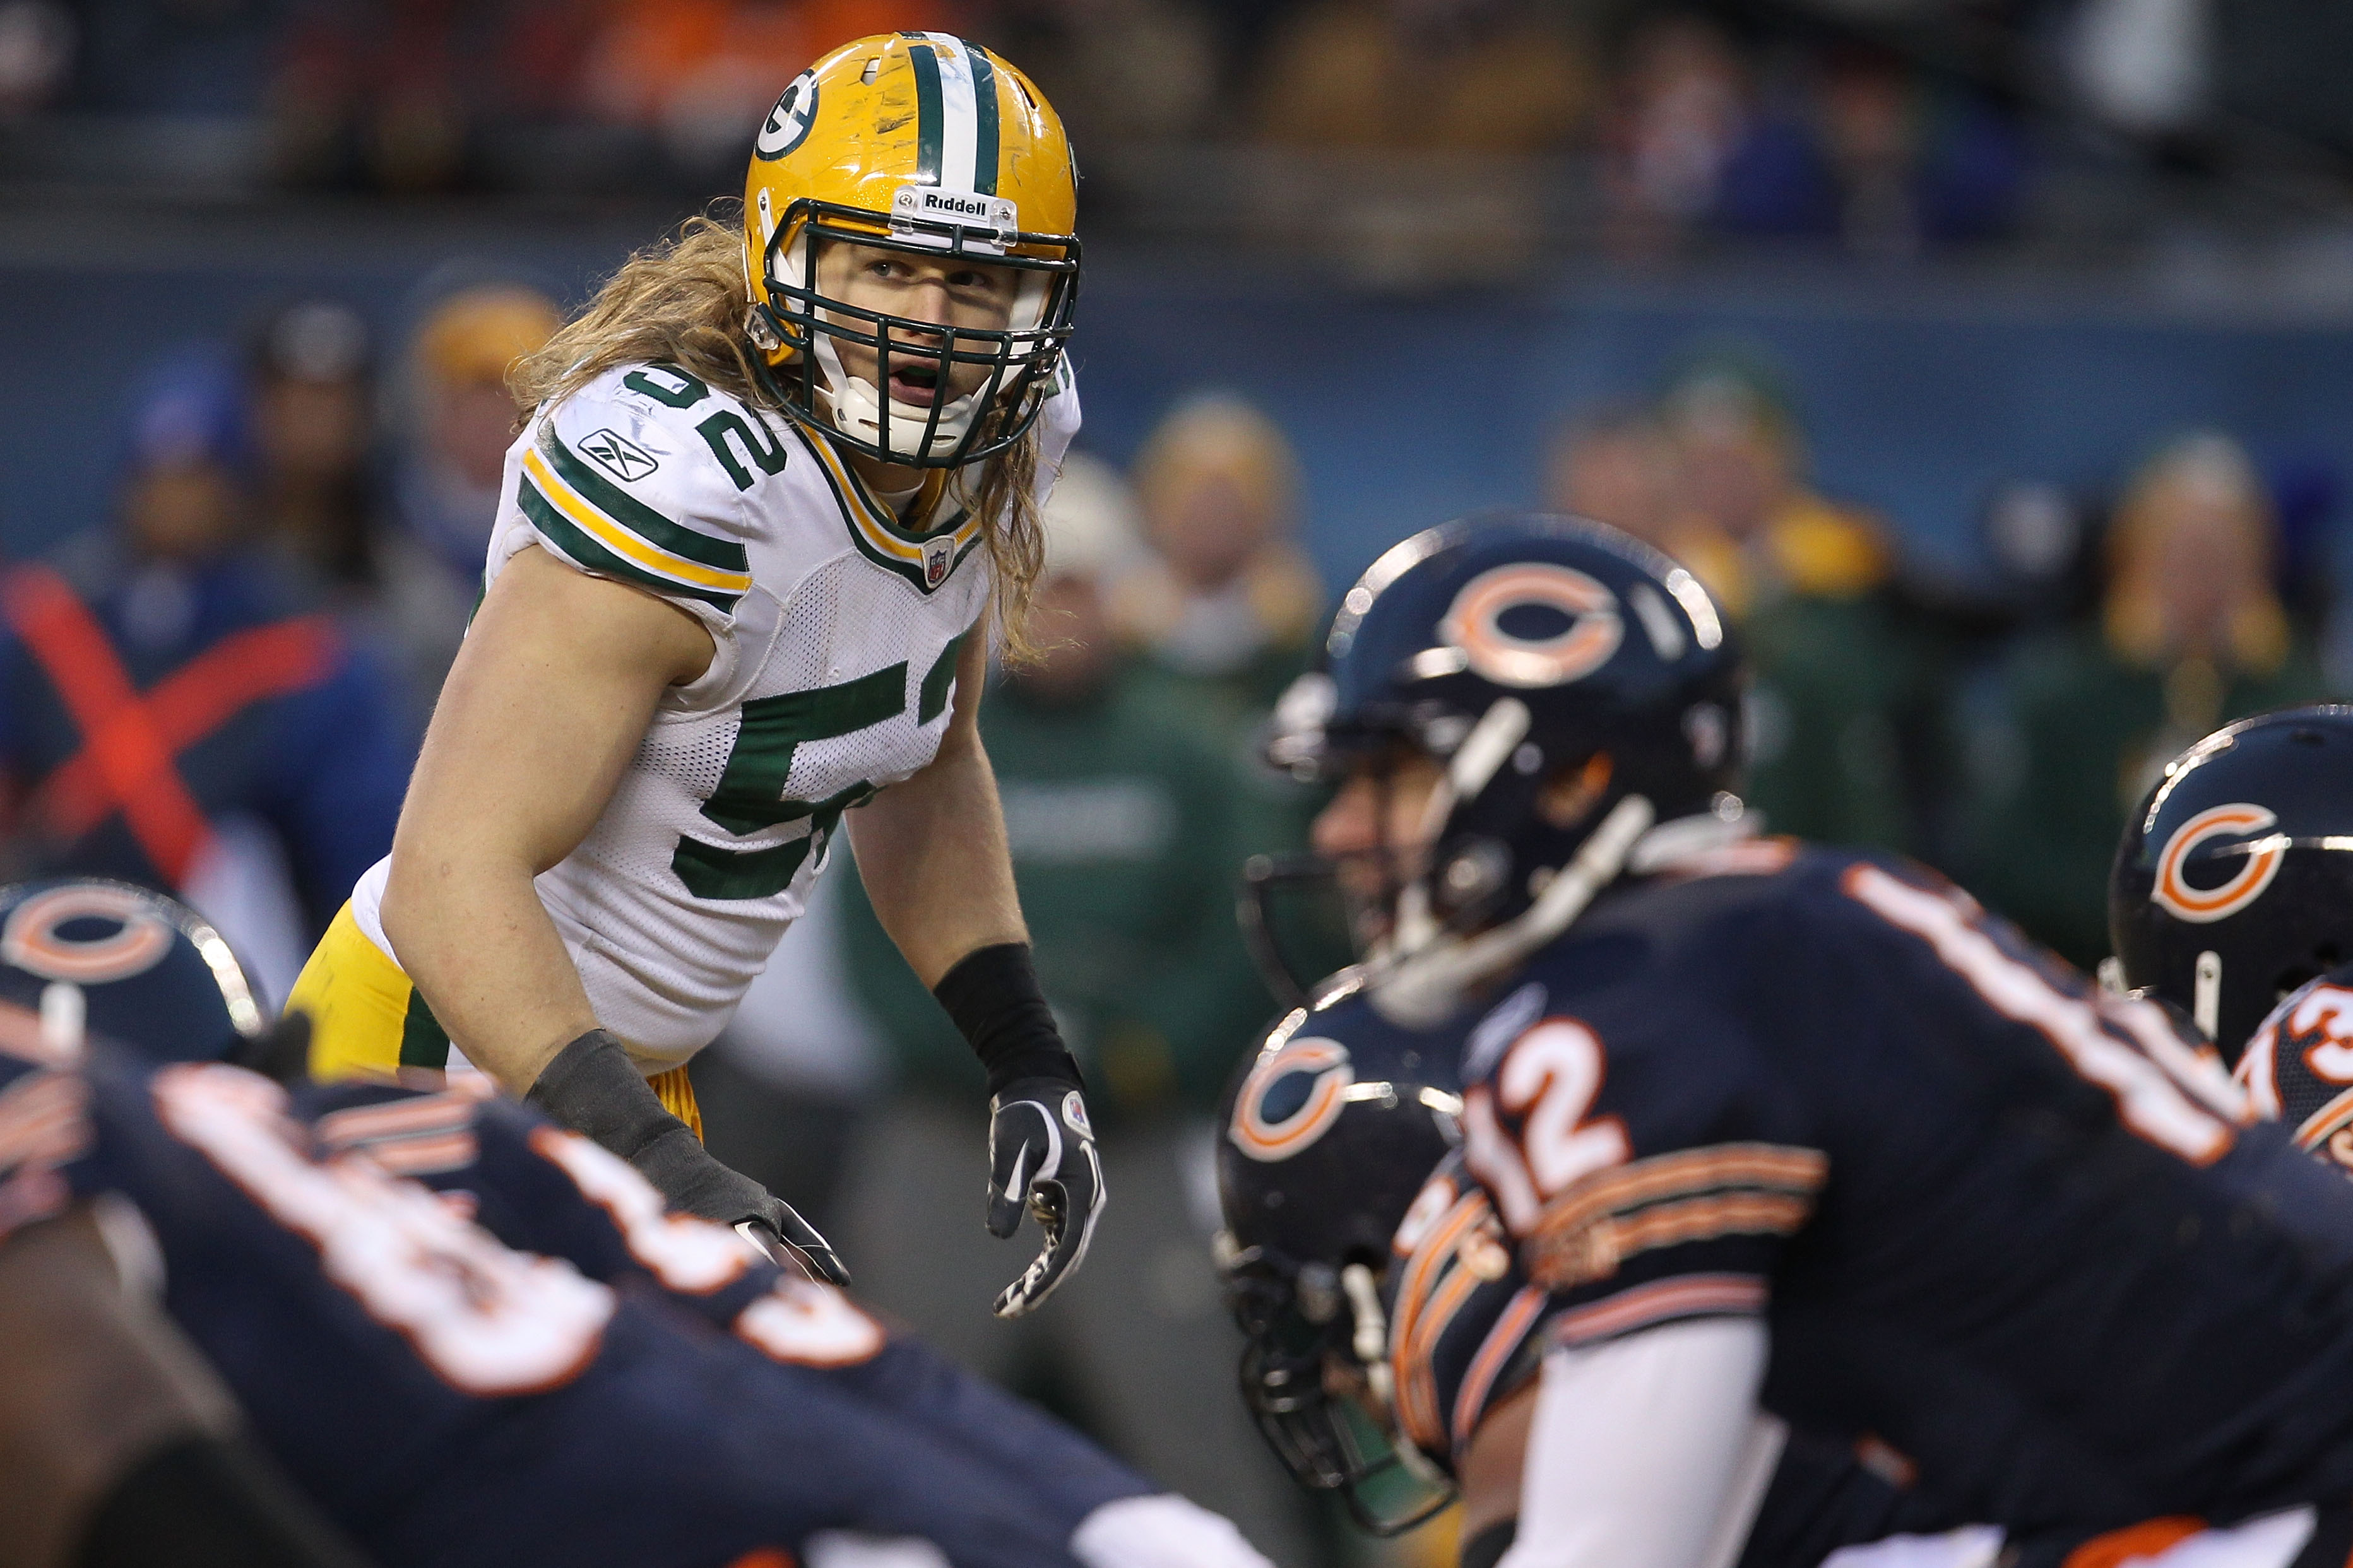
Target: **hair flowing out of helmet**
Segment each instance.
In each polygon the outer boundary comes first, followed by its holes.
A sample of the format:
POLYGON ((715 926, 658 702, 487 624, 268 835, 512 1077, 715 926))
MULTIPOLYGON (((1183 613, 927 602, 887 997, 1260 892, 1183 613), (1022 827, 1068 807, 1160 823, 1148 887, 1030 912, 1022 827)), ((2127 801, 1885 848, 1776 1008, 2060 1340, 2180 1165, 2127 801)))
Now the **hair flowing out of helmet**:
POLYGON ((955 469, 1007 450, 1030 427, 1053 388, 1073 322, 1080 271, 1073 161, 1059 117, 1026 77, 985 49, 944 33, 911 33, 862 38, 829 54, 789 85, 759 133, 747 178, 744 220, 753 337, 770 392, 795 416, 829 429, 849 448, 893 465, 955 469), (1016 287, 1003 327, 958 327, 864 308, 822 291, 818 274, 826 246, 848 243, 934 261, 947 257, 1012 273, 1016 287), (930 371, 936 393, 927 408, 891 397, 895 374, 910 368, 930 371), (844 366, 845 346, 875 355, 872 383, 844 366), (974 391, 951 397, 959 371, 981 373, 974 391))
MULTIPOLYGON (((1402 755, 1419 753, 1442 770, 1422 819, 1423 841, 1377 850, 1377 892, 1356 892, 1351 919, 1377 1005, 1399 1021, 1434 1022, 1467 984, 1514 963, 1561 931, 1618 876, 1753 830, 1739 799, 1742 664, 1717 608, 1688 570, 1614 530, 1567 517, 1502 514, 1465 520, 1416 535, 1387 552, 1345 595, 1324 643, 1322 668, 1300 679, 1279 704, 1265 751, 1271 765, 1303 778, 1333 780, 1361 772, 1382 783, 1402 755)), ((1296 996, 1273 893, 1303 879, 1302 863, 1261 860, 1247 870, 1243 926, 1272 982, 1296 996)))

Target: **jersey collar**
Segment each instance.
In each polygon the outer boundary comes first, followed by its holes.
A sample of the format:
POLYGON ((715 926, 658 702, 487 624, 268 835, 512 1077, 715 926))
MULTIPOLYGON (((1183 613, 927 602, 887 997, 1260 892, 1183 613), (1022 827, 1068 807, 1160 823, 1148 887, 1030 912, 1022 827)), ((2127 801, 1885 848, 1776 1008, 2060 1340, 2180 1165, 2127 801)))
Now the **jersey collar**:
MULTIPOLYGON (((892 509, 879 501, 831 442, 796 421, 793 427, 823 474, 836 500, 853 542, 870 559, 905 578, 925 595, 943 586, 982 538, 982 519, 965 507, 941 524, 921 532, 907 527, 892 509)), ((918 499, 919 510, 934 510, 944 479, 939 489, 928 484, 918 499)))

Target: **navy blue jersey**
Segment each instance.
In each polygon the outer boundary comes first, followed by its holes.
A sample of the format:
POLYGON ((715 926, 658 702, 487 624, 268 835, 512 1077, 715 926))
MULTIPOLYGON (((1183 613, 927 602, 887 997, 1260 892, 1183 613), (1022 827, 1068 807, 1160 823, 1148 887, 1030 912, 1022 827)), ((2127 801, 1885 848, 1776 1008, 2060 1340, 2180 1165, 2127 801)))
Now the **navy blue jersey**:
POLYGON ((343 1084, 304 1089, 294 1101, 327 1152, 364 1151, 375 1163, 435 1188, 509 1247, 567 1260, 591 1279, 616 1284, 652 1275, 674 1305, 753 1344, 775 1361, 816 1371, 828 1382, 923 1429, 978 1464, 997 1468, 1067 1535, 1105 1502, 1154 1492, 1152 1484, 1060 1423, 862 1311, 842 1293, 760 1264, 730 1233, 664 1213, 659 1195, 618 1157, 513 1101, 463 1088, 426 1095, 375 1085, 343 1084))
MULTIPOLYGON (((1450 1471, 1458 1467, 1486 1414, 1535 1382, 1562 1306, 1526 1276, 1486 1192, 1470 1177, 1458 1152, 1435 1170, 1398 1232, 1389 1272, 1392 1384, 1399 1426, 1407 1437, 1450 1471)), ((1931 1534, 1971 1522, 1963 1513, 1917 1490, 1869 1449, 1795 1432, 1789 1434, 1751 1528, 1737 1568, 1816 1568, 1833 1550, 1901 1534, 1931 1534)))
MULTIPOLYGON (((1544 1291, 1547 1343, 1588 1342, 1694 1314, 1761 1313, 1772 1331, 1766 1406, 1815 1439, 1885 1454, 1957 1514, 2018 1531, 2105 1529, 2167 1513, 2225 1520, 2353 1489, 2353 1189, 2314 1167, 2277 1129, 2252 1125, 2242 1095, 2154 1007, 2109 998, 1926 872, 1869 858, 1762 841, 1613 890, 1561 938, 1444 1031, 1462 1057, 1466 1154, 1529 1282, 1544 1291)), ((1345 1042, 1366 1001, 1350 995, 1298 1029, 1345 1042)))
MULTIPOLYGON (((1092 1504, 1082 1495, 1047 1496, 989 1449, 1019 1435, 972 1430, 976 1388, 888 1335, 837 1292, 781 1276, 722 1229, 663 1216, 641 1181, 611 1156, 510 1106, 375 1090, 305 1103, 317 1130, 268 1081, 214 1063, 138 1070, 98 1049, 77 1066, 0 1055, 0 1235, 81 1198, 117 1194, 139 1206, 163 1251, 166 1309, 237 1394, 258 1437, 374 1560, 390 1564, 719 1564, 756 1562, 826 1528, 930 1538, 957 1564, 1069 1563, 1069 1532, 1092 1504), (402 1162, 449 1174, 470 1166, 473 1186, 440 1194, 385 1172, 402 1162), (566 1245, 537 1252, 504 1245, 469 1213, 566 1245)), ((1074 1490, 1152 1489, 1100 1457, 1074 1490)))

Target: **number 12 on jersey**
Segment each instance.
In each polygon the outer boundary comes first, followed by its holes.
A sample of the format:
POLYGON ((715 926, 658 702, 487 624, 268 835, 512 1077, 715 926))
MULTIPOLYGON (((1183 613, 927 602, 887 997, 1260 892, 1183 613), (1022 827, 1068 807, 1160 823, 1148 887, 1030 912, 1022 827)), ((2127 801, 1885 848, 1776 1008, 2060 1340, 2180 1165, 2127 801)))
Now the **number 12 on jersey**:
POLYGON ((1464 1103, 1465 1158, 1472 1170, 1490 1190, 1514 1235, 1528 1235, 1546 1203, 1587 1176, 1626 1162, 1632 1152, 1623 1125, 1616 1116, 1588 1119, 1604 1079, 1605 1061, 1601 1042, 1589 1027, 1569 1017, 1552 1017, 1533 1026, 1506 1050, 1489 1081, 1468 1089, 1464 1103), (1498 1110, 1520 1119, 1521 1133, 1515 1140, 1498 1120, 1498 1110))

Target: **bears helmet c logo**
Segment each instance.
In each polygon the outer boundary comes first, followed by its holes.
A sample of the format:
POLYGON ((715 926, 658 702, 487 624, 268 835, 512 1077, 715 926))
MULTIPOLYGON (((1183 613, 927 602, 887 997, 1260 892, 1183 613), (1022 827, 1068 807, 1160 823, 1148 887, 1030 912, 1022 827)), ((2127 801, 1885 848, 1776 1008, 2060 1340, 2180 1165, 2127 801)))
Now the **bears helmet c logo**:
POLYGON ((2253 804, 2238 803, 2213 806, 2190 817, 2173 832, 2159 856, 2153 896, 2157 903, 2179 920, 2193 923, 2211 923, 2242 910, 2263 893, 2280 868, 2287 843, 2280 835, 2259 838, 2244 846, 2245 862, 2228 879, 2213 888, 2193 888, 2184 874, 2188 858, 2199 847, 2215 838, 2254 835, 2274 826, 2277 817, 2269 809, 2253 804))
POLYGON ((1346 1048, 1330 1038, 1312 1037, 1294 1039, 1263 1057, 1251 1069, 1240 1092, 1229 1129, 1229 1140, 1246 1157, 1270 1163, 1290 1158, 1318 1141, 1337 1119, 1345 1106, 1345 1092, 1354 1083, 1353 1067, 1346 1048))
POLYGON ((1475 672, 1506 686, 1536 689, 1577 680, 1601 668, 1615 654, 1624 637, 1624 624, 1618 598, 1606 585, 1582 572, 1549 563, 1521 563, 1493 568, 1474 577, 1460 590, 1438 629, 1445 643, 1461 651, 1475 672), (1506 625, 1507 616, 1521 624, 1506 625))
POLYGON ((0 960, 49 980, 88 984, 110 983, 141 973, 161 961, 172 948, 172 929, 132 890, 103 886, 66 886, 32 895, 10 911, 0 930, 0 960))

